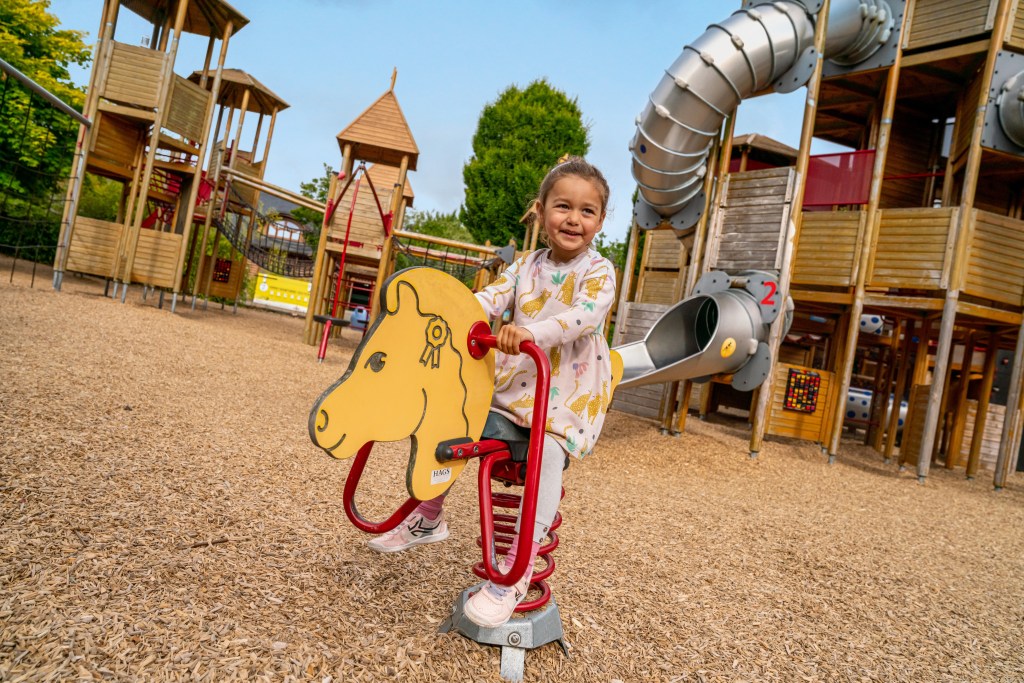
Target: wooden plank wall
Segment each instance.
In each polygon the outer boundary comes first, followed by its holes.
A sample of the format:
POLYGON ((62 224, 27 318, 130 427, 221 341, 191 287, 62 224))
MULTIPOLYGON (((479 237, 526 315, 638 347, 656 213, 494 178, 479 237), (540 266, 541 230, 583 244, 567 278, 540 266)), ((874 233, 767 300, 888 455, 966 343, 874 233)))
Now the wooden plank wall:
MULTIPOLYGON (((925 415, 929 398, 930 384, 921 384, 912 386, 909 396, 907 414, 902 433, 899 460, 901 464, 916 465, 924 431, 925 415)), ((930 453, 926 457, 930 457, 930 453)))
POLYGON ((113 42, 110 65, 101 96, 118 103, 134 105, 151 110, 157 108, 160 104, 159 98, 167 54, 155 50, 113 42))
POLYGON ((955 207, 932 209, 886 209, 878 212, 878 238, 872 257, 868 278, 868 286, 938 289, 948 286, 949 269, 952 255, 952 229, 959 208, 955 207))
POLYGON ((136 157, 143 139, 143 129, 138 125, 109 113, 97 112, 96 131, 91 140, 91 149, 87 158, 88 170, 99 175, 127 180, 132 178, 136 157))
POLYGON ((989 21, 991 7, 999 0, 917 0, 913 5, 913 12, 906 41, 906 48, 912 50, 957 40, 963 41, 982 34, 991 28, 989 21))
POLYGON ((211 95, 207 90, 194 83, 175 74, 173 80, 170 94, 168 98, 167 114, 164 122, 163 127, 192 141, 202 143, 201 139, 204 131, 207 105, 211 95))
POLYGON ((722 194, 722 208, 716 212, 709 239, 709 254, 707 268, 735 272, 747 270, 778 270, 781 266, 782 248, 788 226, 795 174, 792 167, 783 167, 732 174, 728 175, 722 194))
POLYGON ((847 287, 854 286, 855 268, 866 222, 866 211, 847 211, 833 212, 818 211, 808 212, 804 211, 801 232, 795 252, 793 280, 795 284, 847 287))
POLYGON ((957 160, 968 151, 972 138, 975 115, 980 103, 984 102, 986 98, 982 97, 981 88, 983 80, 980 76, 980 68, 975 72, 974 77, 969 80, 963 96, 958 103, 956 118, 957 123, 952 141, 950 154, 952 159, 957 160))
POLYGON ((121 235, 124 228, 122 224, 77 216, 74 221, 74 228, 68 254, 66 271, 108 277, 112 274, 121 235))
MULTIPOLYGON (((617 389, 613 397, 612 408, 627 413, 651 419, 658 419, 666 388, 665 383, 631 388, 617 389)), ((651 327, 668 309, 668 305, 628 302, 620 313, 618 324, 623 325, 622 345, 642 340, 651 327)))
POLYGON ((934 170, 929 165, 935 143, 936 127, 930 120, 913 115, 903 109, 894 116, 892 134, 890 138, 879 202, 881 208, 920 207, 930 205, 925 194, 929 179, 924 175, 934 170))
POLYGON ((1015 13, 1010 23, 1010 34, 1008 38, 1008 45, 1019 49, 1024 50, 1024 5, 1018 2, 1015 13))
MULTIPOLYGON (((1005 418, 1005 406, 989 403, 980 452, 979 462, 981 469, 994 470, 997 461, 999 448, 1002 436, 1003 422, 1005 418)), ((964 432, 965 438, 961 445, 960 453, 954 458, 954 466, 966 466, 971 447, 971 441, 974 430, 978 404, 977 400, 967 400, 967 413, 964 432)))
POLYGON ((138 242, 132 268, 131 281, 159 287, 173 287, 176 268, 183 242, 181 234, 167 233, 149 229, 142 229, 139 233, 138 242))
POLYGON ((830 430, 835 402, 835 395, 841 384, 835 381, 835 373, 779 362, 776 367, 769 421, 766 434, 797 438, 821 443, 830 430), (783 407, 790 369, 803 370, 812 370, 820 375, 819 397, 816 410, 812 413, 788 410, 783 407))
POLYGON ((643 268, 638 279, 635 300, 642 303, 662 304, 671 305, 682 299, 686 267, 687 251, 674 230, 662 230, 648 231, 645 236, 643 268))
MULTIPOLYGON (((354 209, 352 203, 353 193, 356 187, 355 182, 351 185, 338 206, 329 229, 329 238, 340 243, 344 242, 350 212, 352 216, 352 222, 349 234, 349 253, 363 258, 378 259, 385 239, 384 229, 378 207, 369 183, 363 179, 359 183, 354 209)), ((386 213, 391 202, 395 183, 398 177, 397 169, 376 165, 372 169, 370 177, 377 192, 382 210, 386 213)))
POLYGON ((965 293, 1016 306, 1024 305, 1024 221, 975 209, 972 216, 973 228, 968 249, 967 266, 963 288, 965 293))
MULTIPOLYGON (((233 260, 227 282, 210 281, 210 287, 209 292, 210 296, 234 301, 240 291, 242 282, 246 269, 246 260, 241 260, 233 260)), ((199 276, 201 282, 205 282, 214 258, 210 255, 206 255, 202 260, 199 276)))

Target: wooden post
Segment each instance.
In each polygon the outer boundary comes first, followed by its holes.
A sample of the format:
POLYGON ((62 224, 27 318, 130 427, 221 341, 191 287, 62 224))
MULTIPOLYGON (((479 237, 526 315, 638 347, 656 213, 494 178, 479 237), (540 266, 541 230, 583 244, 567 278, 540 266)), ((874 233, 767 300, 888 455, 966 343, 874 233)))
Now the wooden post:
POLYGON ((975 334, 972 330, 968 334, 965 344, 963 358, 961 365, 960 379, 954 409, 954 420, 946 452, 945 469, 952 469, 959 465, 961 449, 966 426, 967 401, 975 343, 975 334))
MULTIPOLYGON (((177 264, 173 283, 172 313, 183 284, 182 279, 186 257, 191 253, 190 238, 193 228, 193 217, 204 165, 211 155, 207 152, 212 147, 210 138, 213 114, 216 108, 224 65, 229 41, 233 28, 233 23, 228 21, 221 39, 221 49, 219 53, 218 62, 210 92, 210 98, 204 116, 203 130, 197 157, 196 167, 188 198, 183 226, 182 245, 177 264)), ((207 76, 214 40, 211 38, 201 79, 204 88, 207 76)), ((210 207, 207 213, 212 213, 216 186, 214 186, 214 191, 211 195, 210 207)), ((216 183, 211 177, 210 182, 216 183)))
MULTIPOLYGON (((228 109, 228 119, 224 128, 225 134, 225 145, 217 164, 216 171, 212 176, 208 173, 208 180, 213 186, 202 229, 202 236, 198 256, 198 261, 201 267, 202 260, 205 256, 213 214, 217 207, 217 197, 221 190, 220 178, 223 165, 223 157, 230 148, 229 138, 233 109, 228 109)), ((217 150, 223 116, 226 106, 222 104, 218 111, 217 120, 212 137, 212 143, 211 150, 217 150)), ((202 271, 200 267, 196 272, 191 291, 192 298, 191 309, 195 309, 197 295, 199 291, 202 271)), ((222 205, 226 205, 227 199, 226 194, 221 200, 222 205)), ((213 158, 213 151, 211 151, 210 157, 211 163, 213 158)), ((194 258, 194 253, 189 255, 194 258)))
POLYGON ((393 251, 394 233, 385 238, 382 248, 380 263, 374 289, 375 295, 371 300, 370 321, 376 320, 379 314, 380 304, 380 293, 387 278, 390 274, 390 263, 393 251))
POLYGON ((1013 363, 999 450, 995 467, 994 486, 997 491, 1005 486, 1009 466, 1015 461, 1017 453, 1016 447, 1020 436, 1020 427, 1019 420, 1021 399, 1024 395, 1021 384, 1024 379, 1024 321, 1018 330, 1013 363))
POLYGON ((975 478, 980 462, 980 451, 983 444, 983 439, 988 417, 988 412, 998 356, 999 334, 994 329, 989 335, 981 387, 980 386, 974 425, 965 476, 969 480, 975 478))
MULTIPOLYGON (((802 227, 802 206, 805 188, 820 89, 830 1, 824 0, 818 13, 815 29, 815 43, 816 63, 808 85, 796 169, 797 183, 791 200, 789 222, 784 244, 779 277, 779 294, 787 296, 794 269, 793 253, 802 227)), ((756 457, 761 448, 767 425, 774 389, 775 360, 782 341, 785 323, 785 305, 782 305, 779 315, 769 328, 768 344, 772 359, 768 374, 757 395, 753 410, 751 436, 749 449, 751 457, 756 457)))
MULTIPOLYGON (((721 127, 709 158, 715 160, 715 165, 711 166, 705 176, 704 189, 706 205, 698 223, 689 257, 681 299, 691 296, 696 283, 702 273, 704 244, 707 240, 707 233, 711 211, 716 205, 716 192, 721 183, 716 181, 723 168, 728 172, 728 160, 720 158, 723 151, 722 129, 721 127)), ((682 390, 677 399, 677 419, 672 430, 673 436, 684 432, 693 385, 692 380, 685 380, 682 384, 682 390)), ((730 115, 728 120, 730 133, 734 130, 735 115, 730 115)))
POLYGON ((321 313, 323 293, 329 284, 329 265, 330 257, 326 254, 332 210, 342 198, 335 196, 338 190, 338 183, 341 178, 348 180, 354 167, 351 143, 343 147, 342 170, 330 179, 327 204, 325 208, 313 271, 313 279, 304 327, 304 343, 314 345, 319 342, 319 326, 312 316, 321 313))
MULTIPOLYGON (((870 260, 878 229, 877 215, 879 210, 882 185, 887 157, 901 67, 902 51, 898 50, 887 75, 884 98, 881 114, 868 203, 866 210, 866 234, 861 246, 854 292, 854 299, 850 309, 844 345, 837 376, 839 381, 838 398, 834 410, 832 430, 828 447, 829 458, 833 460, 838 450, 842 432, 845 412, 845 398, 849 391, 859 332, 859 322, 864 306, 864 299, 867 276, 867 265, 870 260)), ((909 14, 904 13, 904 25, 909 14)))
MULTIPOLYGON (((174 22, 174 37, 164 63, 164 68, 161 74, 162 81, 155 119, 152 124, 141 185, 138 189, 134 217, 128 229, 124 252, 118 259, 123 259, 124 267, 121 273, 121 280, 124 286, 122 293, 123 302, 127 292, 127 287, 130 283, 139 234, 146 206, 146 202, 158 145, 158 138, 166 112, 168 95, 174 76, 173 68, 189 3, 189 0, 180 0, 174 22)), ((161 40, 163 46, 166 46, 166 30, 161 40)))
POLYGON ((897 365, 897 373, 892 410, 888 419, 884 451, 884 462, 888 464, 892 460, 899 428, 899 415, 903 396, 905 392, 909 369, 909 361, 912 338, 915 325, 915 320, 908 320, 901 326, 903 330, 902 357, 894 359, 897 365))
POLYGON ((625 261, 623 267, 622 281, 620 285, 619 299, 616 309, 616 318, 612 346, 621 345, 624 333, 630 290, 632 283, 634 268, 634 263, 636 259, 637 246, 639 239, 639 225, 634 221, 632 225, 628 240, 625 261))
MULTIPOLYGON (((1017 0, 1000 0, 998 12, 981 77, 980 97, 977 104, 968 154, 964 167, 964 177, 959 211, 955 220, 953 264, 950 286, 945 299, 939 336, 934 376, 936 379, 945 375, 949 352, 952 345, 953 331, 965 265, 968 240, 969 224, 973 223, 973 208, 982 156, 981 140, 985 125, 987 99, 997 58, 1002 46, 1002 40, 997 38, 1004 35, 1007 25, 1011 2, 1015 4, 1017 0)), ((925 454, 931 451, 939 418, 939 406, 944 388, 933 383, 928 400, 920 453, 925 454)), ((919 456, 917 466, 918 481, 923 483, 929 471, 930 459, 919 456)), ((1004 426, 1004 438, 1009 434, 1005 429, 1009 424, 1009 420, 1004 426)), ((1015 360, 1015 366, 1020 360, 1019 355, 1015 360)), ((951 181, 953 176, 948 176, 946 181, 951 181)))
POLYGON ((83 124, 79 126, 71 172, 65 199, 54 263, 53 288, 59 291, 61 287, 73 233, 79 195, 86 171, 86 159, 94 133, 91 127, 95 125, 99 101, 99 92, 98 83, 102 74, 108 69, 107 59, 120 4, 118 0, 105 0, 98 35, 98 39, 93 51, 93 65, 83 107, 83 115, 93 124, 88 126, 83 124))
MULTIPOLYGON (((229 189, 232 179, 231 171, 235 169, 241 150, 240 141, 251 93, 251 89, 247 87, 243 94, 236 131, 232 141, 232 153, 228 163, 229 173, 226 182, 225 194, 222 200, 226 208, 230 201, 229 189)), ((206 273, 203 291, 203 299, 208 301, 214 270, 212 266, 206 273)), ((217 255, 217 245, 219 241, 220 229, 218 229, 211 263, 215 262, 217 255)), ((250 215, 250 223, 253 216, 250 215)))

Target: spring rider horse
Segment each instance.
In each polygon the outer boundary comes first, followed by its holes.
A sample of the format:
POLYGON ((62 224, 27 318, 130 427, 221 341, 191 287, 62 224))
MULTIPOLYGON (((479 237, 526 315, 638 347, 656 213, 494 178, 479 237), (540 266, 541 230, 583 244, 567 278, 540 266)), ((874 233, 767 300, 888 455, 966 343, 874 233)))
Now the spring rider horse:
MULTIPOLYGON (((418 267, 399 271, 385 282, 380 295, 380 312, 356 350, 345 374, 319 397, 309 415, 309 433, 314 443, 336 459, 355 457, 342 494, 346 515, 357 528, 376 535, 394 529, 419 503, 447 492, 471 458, 481 457, 478 480, 481 521, 482 560, 473 572, 500 585, 513 586, 528 570, 529 551, 517 552, 513 565, 505 575, 497 567, 497 556, 510 550, 515 514, 494 513, 496 508, 522 508, 521 529, 534 529, 544 431, 530 429, 525 462, 513 460, 513 450, 520 454, 521 444, 510 445, 504 432, 482 440, 493 392, 495 339, 475 297, 461 282, 437 269, 418 267), (353 499, 374 441, 398 441, 410 437, 411 448, 405 480, 410 497, 384 522, 370 522, 359 514, 353 499), (509 486, 523 486, 523 495, 491 492, 492 479, 509 486), (381 398, 389 408, 381 410, 381 398)), ((526 651, 557 640, 567 653, 560 616, 545 579, 555 570, 551 554, 558 544, 556 530, 562 520, 558 515, 538 555, 547 565, 534 573, 530 589, 540 591, 540 597, 520 604, 516 613, 528 613, 496 628, 481 628, 464 617, 463 606, 479 585, 462 592, 441 631, 454 630, 479 643, 502 647, 501 675, 508 680, 522 680, 526 651)), ((532 424, 545 425, 550 374, 547 355, 529 341, 520 348, 537 363, 538 382, 532 424)), ((622 377, 621 362, 613 352, 613 376, 622 377)))

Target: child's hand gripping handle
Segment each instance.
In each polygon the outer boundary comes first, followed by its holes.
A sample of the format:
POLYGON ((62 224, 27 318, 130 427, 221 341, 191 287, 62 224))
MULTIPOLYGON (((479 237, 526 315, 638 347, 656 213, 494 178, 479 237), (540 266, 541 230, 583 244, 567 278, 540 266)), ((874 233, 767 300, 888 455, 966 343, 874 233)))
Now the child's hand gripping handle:
MULTIPOLYGON (((498 585, 512 586, 525 575, 531 559, 529 550, 535 526, 537 499, 550 386, 550 364, 544 351, 533 342, 525 341, 520 344, 520 350, 530 356, 536 364, 537 379, 527 459, 522 508, 519 524, 520 531, 515 550, 516 559, 507 574, 502 574, 494 565, 494 523, 491 502, 491 473, 495 463, 512 458, 507 451, 486 457, 481 461, 478 478, 483 556, 483 564, 487 578, 498 585), (521 547, 525 542, 527 550, 521 552, 521 547)), ((497 345, 487 323, 479 322, 470 329, 469 346, 471 355, 479 359, 497 345)))

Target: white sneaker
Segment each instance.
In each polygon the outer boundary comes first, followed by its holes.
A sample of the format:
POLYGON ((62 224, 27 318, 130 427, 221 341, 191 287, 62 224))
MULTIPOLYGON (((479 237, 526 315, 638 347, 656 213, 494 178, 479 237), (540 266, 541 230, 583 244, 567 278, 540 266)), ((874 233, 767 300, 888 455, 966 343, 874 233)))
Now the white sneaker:
MULTIPOLYGON (((464 614, 471 621, 479 626, 487 628, 496 628, 506 623, 513 615, 516 607, 522 602, 528 592, 533 571, 531 566, 522 578, 512 586, 501 586, 488 581, 475 593, 468 599, 464 607, 464 614)), ((505 571, 503 564, 500 571, 505 571)))
POLYGON ((443 541, 448 538, 448 528, 444 518, 443 509, 436 520, 430 520, 421 513, 414 511, 394 529, 368 541, 369 548, 375 551, 385 553, 400 552, 415 546, 443 541))

